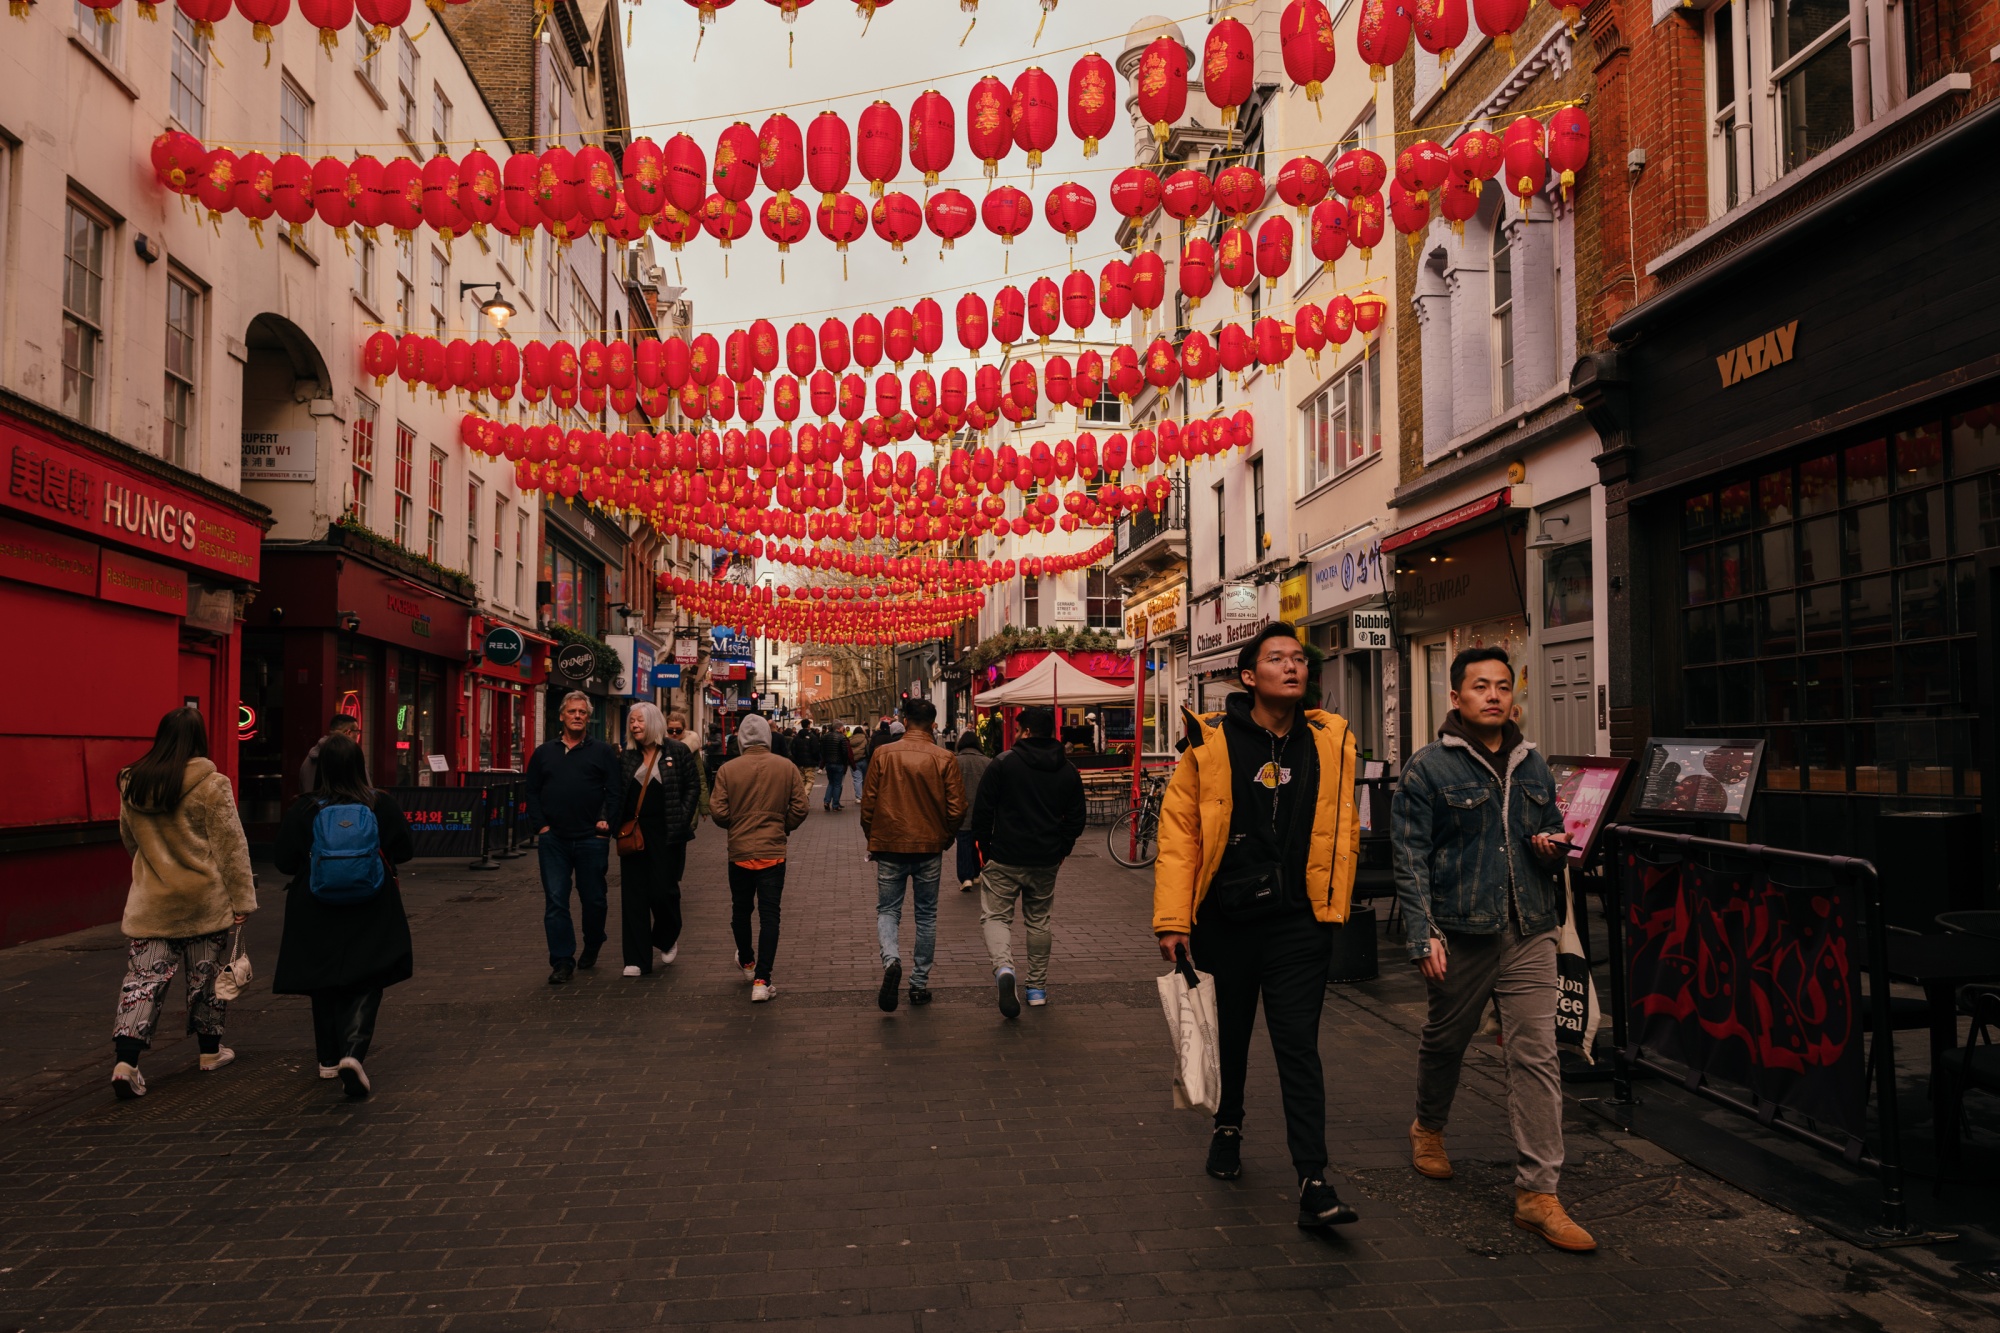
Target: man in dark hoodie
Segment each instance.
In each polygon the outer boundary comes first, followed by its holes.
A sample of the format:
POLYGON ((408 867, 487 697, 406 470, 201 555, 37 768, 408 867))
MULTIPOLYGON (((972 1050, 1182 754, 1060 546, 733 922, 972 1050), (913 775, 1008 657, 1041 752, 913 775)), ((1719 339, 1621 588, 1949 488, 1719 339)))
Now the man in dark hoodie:
POLYGON ((1011 930, 1017 898, 1026 924, 1029 968, 1025 1000, 1034 1008, 1045 1004, 1051 941, 1049 926, 1057 873, 1086 825, 1086 799, 1080 775, 1054 738, 1055 716, 1050 707, 1024 708, 1017 719, 1022 734, 1012 749, 991 764, 980 780, 971 815, 971 834, 985 858, 981 881, 981 924, 995 973, 999 1007, 1005 1018, 1018 1018, 1020 1008, 1011 944, 1011 930))

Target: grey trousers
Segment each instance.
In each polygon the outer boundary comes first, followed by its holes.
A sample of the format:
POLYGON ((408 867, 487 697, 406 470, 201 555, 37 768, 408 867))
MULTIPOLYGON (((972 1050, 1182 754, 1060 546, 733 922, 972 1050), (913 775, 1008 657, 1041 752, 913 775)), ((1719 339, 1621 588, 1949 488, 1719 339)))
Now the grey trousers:
POLYGON ((1011 931, 1017 897, 1026 928, 1028 963, 1027 987, 1045 988, 1052 949, 1052 937, 1049 926, 1059 866, 1033 867, 1007 865, 989 860, 983 868, 980 880, 982 933, 995 971, 1014 970, 1011 931))
POLYGON ((1510 1126, 1517 1151, 1517 1187, 1542 1193, 1556 1194, 1564 1154, 1561 1085, 1554 1024, 1559 991, 1556 931, 1523 936, 1511 925, 1496 935, 1447 934, 1446 976, 1442 982, 1428 982, 1430 1013, 1420 1041, 1416 1120, 1426 1130, 1444 1129, 1459 1081, 1463 1056, 1489 1002, 1497 1001, 1500 1010, 1510 1126))

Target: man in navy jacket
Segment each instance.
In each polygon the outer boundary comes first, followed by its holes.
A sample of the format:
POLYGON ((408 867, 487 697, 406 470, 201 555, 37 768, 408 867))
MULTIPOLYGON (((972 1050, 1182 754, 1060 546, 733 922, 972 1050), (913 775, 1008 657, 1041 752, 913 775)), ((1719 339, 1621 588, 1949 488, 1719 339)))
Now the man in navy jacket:
POLYGON ((564 698, 560 711, 562 734, 535 749, 526 771, 529 826, 538 830, 539 864, 545 895, 545 925, 553 985, 569 983, 578 968, 591 969, 606 938, 609 841, 623 784, 618 751, 605 741, 589 739, 586 732, 594 707, 588 694, 574 690, 564 698), (582 904, 583 948, 579 956, 569 904, 572 881, 582 904))

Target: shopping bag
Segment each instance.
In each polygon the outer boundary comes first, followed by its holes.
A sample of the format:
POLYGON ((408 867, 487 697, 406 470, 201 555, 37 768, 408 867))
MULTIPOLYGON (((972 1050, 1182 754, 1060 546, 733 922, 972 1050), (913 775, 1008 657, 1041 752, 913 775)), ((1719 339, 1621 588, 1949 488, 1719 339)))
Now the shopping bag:
POLYGON ((232 931, 230 960, 217 972, 212 985, 212 991, 216 998, 225 1001, 233 1001, 239 997, 252 978, 252 969, 249 957, 241 946, 241 926, 232 931))
POLYGON ((1588 960, 1584 952, 1576 925, 1583 903, 1573 892, 1573 886, 1566 886, 1565 891, 1572 892, 1570 910, 1565 913, 1558 937, 1558 963, 1559 991, 1556 1020, 1558 1046, 1579 1054, 1589 1063, 1594 1063, 1594 1041, 1602 1019, 1588 960))
POLYGON ((1213 977, 1194 970, 1184 950, 1178 952, 1175 969, 1156 980, 1175 1054, 1174 1101, 1176 1109, 1201 1109, 1212 1115, 1218 1110, 1221 1084, 1213 977))

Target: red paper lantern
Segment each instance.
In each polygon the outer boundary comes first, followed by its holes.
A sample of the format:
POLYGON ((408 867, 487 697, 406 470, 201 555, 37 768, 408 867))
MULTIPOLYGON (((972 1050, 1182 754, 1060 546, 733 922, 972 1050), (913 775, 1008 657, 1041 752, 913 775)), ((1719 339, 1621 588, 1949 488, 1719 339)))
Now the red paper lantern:
POLYGON ((1187 95, 1187 50, 1177 39, 1163 35, 1151 42, 1142 52, 1134 81, 1141 115, 1151 125, 1155 140, 1163 145, 1167 141, 1171 125, 1185 116, 1187 95))
POLYGON ((1316 376, 1318 358, 1326 343, 1323 312, 1320 307, 1308 302, 1300 305, 1294 313, 1294 334, 1296 347, 1305 354, 1312 365, 1316 376))
POLYGON ((1054 145, 1059 121, 1057 88, 1052 78, 1038 66, 1030 66, 1017 76, 1010 95, 1010 123, 1014 143, 1026 153, 1028 166, 1032 170, 1040 167, 1043 153, 1054 145))
MULTIPOLYGON (((715 191, 732 204, 741 204, 749 198, 757 182, 761 166, 762 148, 757 135, 748 124, 740 121, 727 126, 718 136, 712 169, 715 191)), ((600 149, 579 150, 579 161, 586 152, 603 153, 600 149)))
POLYGON ((1225 167, 1216 176, 1214 187, 1215 202, 1222 212, 1235 218, 1239 224, 1263 207, 1267 190, 1261 174, 1251 167, 1239 164, 1225 167))
MULTIPOLYGON (((723 373, 730 379, 739 383, 749 378, 753 371, 750 358, 749 337, 745 330, 737 329, 728 334, 723 346, 723 373)), ((591 344, 585 343, 583 362, 586 368, 586 385, 590 384, 587 369, 591 360, 591 344)))
POLYGON ((1281 169, 1276 182, 1276 191, 1281 200, 1297 209, 1301 224, 1306 222, 1310 210, 1324 200, 1331 186, 1331 176, 1328 168, 1315 157, 1302 156, 1290 159, 1281 169))
POLYGON ((1061 287, 1062 310, 1064 322, 1079 335, 1094 321, 1097 311, 1096 284, 1088 273, 1082 270, 1073 270, 1065 278, 1061 287))
POLYGON ((911 166, 923 172, 926 186, 937 184, 941 174, 949 168, 954 156, 956 135, 954 108, 948 99, 937 90, 925 90, 913 103, 909 118, 909 151, 911 166))
POLYGON ((1020 290, 1010 284, 1000 289, 994 296, 991 325, 995 340, 1006 349, 1021 340, 1026 318, 1026 299, 1020 290))
MULTIPOLYGON (((664 155, 658 145, 648 138, 635 139, 624 151, 622 165, 622 187, 627 207, 634 211, 648 227, 667 202, 664 155)), ((461 178, 472 169, 474 154, 468 154, 461 164, 461 178)))
POLYGON ((883 341, 884 352, 899 371, 914 351, 914 318, 910 310, 901 306, 891 308, 884 320, 883 341))
POLYGON ((423 222, 423 181, 421 168, 411 159, 398 157, 384 165, 380 189, 384 220, 403 238, 414 232, 423 222))
MULTIPOLYGON (((768 116, 758 132, 759 158, 759 174, 765 187, 775 193, 781 202, 790 204, 792 193, 803 182, 805 165, 803 137, 795 121, 781 111, 768 116)), ((769 214, 768 200, 763 211, 769 214)))
POLYGON ((397 338, 385 331, 377 331, 366 340, 363 349, 363 367, 365 372, 373 377, 378 388, 386 384, 388 377, 397 372, 399 357, 397 338))
POLYGON ((1549 168, 1558 172, 1560 185, 1566 200, 1578 173, 1586 166, 1589 154, 1589 121, 1582 107, 1571 106, 1557 110, 1548 121, 1546 154, 1549 168))
POLYGON ((454 236, 468 230, 469 224, 458 204, 459 174, 457 164, 441 152, 425 163, 420 173, 421 185, 421 215, 423 222, 439 235, 448 248, 454 236))
POLYGON ((1279 279, 1291 266, 1295 240, 1293 225, 1289 219, 1281 215, 1272 215, 1262 223, 1256 236, 1255 257, 1257 270, 1266 280, 1267 290, 1276 290, 1279 279))
POLYGON ((1181 370, 1189 381, 1197 383, 1204 382, 1217 374, 1220 364, 1214 346, 1203 331, 1196 329, 1190 331, 1183 340, 1181 348, 1181 370))
POLYGON ((1012 186, 1002 185, 990 190, 981 204, 981 219, 988 230, 1001 237, 1003 244, 1010 245, 1015 237, 1023 233, 1032 225, 1034 210, 1032 199, 1022 191, 1012 186))
POLYGON ((810 232, 812 224, 804 204, 794 196, 773 194, 764 200, 759 210, 761 228, 766 237, 775 242, 780 254, 788 253, 791 246, 804 238, 810 232))
MULTIPOLYGON (((690 346, 688 362, 689 370, 689 382, 705 389, 715 381, 721 369, 720 349, 714 334, 705 333, 695 336, 690 346)), ((565 344, 558 342, 553 350, 559 360, 565 344)))
POLYGON ((1067 242, 1074 245, 1080 232, 1087 229, 1094 219, 1097 207, 1096 201, 1091 191, 1082 185, 1072 181, 1063 183, 1050 192, 1045 201, 1045 216, 1051 228, 1063 233, 1067 242))
POLYGON ((1161 205, 1161 188, 1158 177, 1152 172, 1142 167, 1131 167, 1120 172, 1110 187, 1110 198, 1112 209, 1122 217, 1134 220, 1147 216, 1161 205))
POLYGON ((787 330, 785 337, 785 353, 787 367, 793 375, 803 378, 809 375, 817 364, 818 344, 811 329, 803 323, 796 323, 787 330))
POLYGON ((1386 223, 1384 202, 1381 193, 1362 195, 1351 202, 1349 208, 1350 236, 1364 264, 1370 262, 1373 248, 1382 240, 1386 223))
POLYGON ((1160 308, 1164 301, 1166 289, 1165 263, 1162 257, 1155 252, 1148 251, 1135 256, 1131 264, 1133 303, 1143 314, 1148 315, 1160 308))
POLYGON ((957 305, 955 318, 957 335, 962 347, 976 358, 987 341, 989 330, 986 302, 976 293, 968 292, 961 297, 957 305))
POLYGON ((681 212, 671 203, 654 224, 653 231, 655 235, 668 242, 672 251, 678 253, 686 242, 700 233, 701 227, 697 215, 681 212))
POLYGON ((1239 293, 1255 281, 1257 274, 1255 244, 1248 231, 1240 227, 1233 226, 1223 231, 1216 249, 1216 274, 1231 290, 1239 293))
POLYGON ((941 309, 935 299, 923 298, 916 302, 913 308, 913 334, 916 347, 927 364, 942 346, 943 326, 941 309))
POLYGON ((1069 76, 1067 106, 1071 133, 1083 141, 1083 156, 1087 158, 1096 156, 1100 140, 1110 133, 1116 122, 1117 100, 1114 68, 1100 55, 1091 51, 1073 65, 1069 76))
POLYGON ((1395 182, 1418 203, 1427 203, 1431 193, 1442 185, 1450 170, 1451 156, 1432 140, 1420 139, 1405 147, 1397 156, 1395 182))
POLYGON ((312 220, 315 213, 312 186, 312 168, 301 155, 288 153, 281 155, 273 165, 271 176, 272 185, 271 196, 274 209, 278 216, 294 229, 312 220))
POLYGON ((1454 142, 1449 152, 1450 175, 1476 198, 1481 192, 1482 183, 1493 178, 1503 166, 1505 145, 1498 135, 1479 129, 1469 129, 1454 142))
POLYGON ((858 120, 857 160, 862 178, 869 182, 871 194, 879 198, 883 195, 886 184, 897 176, 901 168, 903 131, 901 116, 890 103, 878 99, 863 110, 858 120))
POLYGON ((208 151, 200 172, 194 179, 194 195, 208 212, 211 222, 219 220, 220 213, 233 209, 236 179, 237 155, 224 147, 208 151))
POLYGON ((982 161, 986 177, 990 180, 997 175, 999 160, 1007 155, 1013 144, 1012 117, 1012 98, 1007 86, 996 77, 990 75, 979 80, 968 96, 966 137, 969 150, 982 161))
POLYGON ((851 351, 847 326, 837 318, 830 317, 823 322, 818 331, 819 362, 835 375, 845 370, 850 363, 851 351))
MULTIPOLYGON (((820 210, 822 215, 830 208, 836 196, 844 192, 851 175, 852 146, 850 131, 845 121, 833 111, 823 111, 811 122, 806 134, 806 173, 812 188, 821 192, 820 210)), ((861 223, 865 231, 866 215, 864 210, 861 223)))
MULTIPOLYGON (((476 236, 499 217, 502 201, 502 188, 499 165, 488 153, 476 148, 464 155, 458 165, 457 202, 460 211, 476 236)), ((628 150, 627 166, 629 175, 632 162, 631 150, 628 150)), ((634 192, 628 188, 628 196, 634 192)))
POLYGON ((1061 290, 1051 278, 1038 278, 1030 287, 1027 296, 1027 319, 1029 329, 1044 347, 1060 326, 1061 312, 1061 290))
POLYGON ((864 372, 872 372, 880 363, 883 357, 883 329, 880 319, 870 312, 863 312, 851 322, 851 337, 854 363, 864 372))
POLYGON ((706 155, 698 142, 685 133, 676 133, 662 149, 665 167, 665 190, 669 202, 684 215, 692 216, 699 211, 708 193, 708 172, 706 155))
POLYGON ((812 411, 824 421, 834 414, 837 404, 837 390, 835 376, 824 368, 814 372, 810 379, 808 388, 812 411))
POLYGON ((1257 321, 1253 330, 1253 341, 1257 362, 1267 369, 1272 369, 1283 365, 1290 358, 1294 345, 1293 336, 1278 319, 1266 315, 1257 321))
POLYGON ((718 193, 709 195, 700 213, 701 228, 717 240, 721 249, 728 250, 732 242, 747 235, 751 225, 751 209, 718 193))
POLYGON ((662 383, 667 389, 676 390, 691 382, 693 374, 693 353, 687 342, 677 336, 672 336, 662 341, 661 365, 662 383))
POLYGON ((1226 128, 1236 123, 1239 109, 1254 89, 1255 53, 1249 30, 1236 18, 1224 18, 1210 28, 1204 47, 1202 69, 1203 89, 1210 103, 1221 111, 1221 123, 1226 128))
POLYGON ((1478 207, 1478 195, 1454 179, 1446 182, 1439 194, 1439 215, 1447 220, 1455 234, 1462 237, 1464 233, 1464 223, 1476 214, 1478 207))
POLYGON ((904 244, 922 233, 925 217, 922 207, 908 195, 899 191, 888 193, 876 201, 871 212, 871 221, 876 235, 890 244, 893 253, 902 253, 904 244))
POLYGON ((1530 0, 1472 0, 1473 16, 1481 31, 1490 36, 1496 48, 1506 55, 1511 66, 1516 62, 1512 35, 1518 31, 1526 19, 1530 0))
POLYGON ((850 243, 866 234, 869 226, 869 210, 858 198, 843 191, 824 198, 817 214, 817 225, 821 234, 834 242, 838 252, 844 253, 850 243))
POLYGON ((1523 213, 1527 212, 1529 201, 1541 189, 1547 178, 1548 163, 1545 154, 1545 139, 1543 125, 1533 117, 1524 115, 1510 124, 1504 136, 1504 167, 1506 188, 1521 201, 1523 213))
POLYGON ((1407 0, 1362 0, 1357 32, 1357 45, 1360 56, 1369 66, 1371 81, 1382 82, 1385 69, 1394 66, 1407 48, 1411 27, 1407 0))
POLYGON ((1388 193, 1388 202, 1390 219, 1397 232, 1410 238, 1413 253, 1417 243, 1417 236, 1428 227, 1430 216, 1429 195, 1414 193, 1405 189, 1400 180, 1391 182, 1388 193))
POLYGON ((1205 173, 1191 169, 1184 169, 1171 174, 1160 188, 1161 202, 1167 213, 1185 226, 1200 219, 1207 213, 1213 198, 1213 186, 1205 173))
POLYGON ((299 0, 299 9, 302 17, 319 30, 319 44, 330 54, 337 48, 339 35, 351 27, 354 20, 353 0, 299 0))
POLYGON ((1105 317, 1115 324, 1122 322, 1134 304, 1134 292, 1131 266, 1121 260, 1111 260, 1106 263, 1100 273, 1097 296, 1098 303, 1105 317))
POLYGON ((534 191, 535 203, 542 216, 542 224, 561 240, 568 237, 567 221, 577 210, 576 194, 580 180, 573 153, 559 144, 541 153, 534 191))
POLYGON ((1438 56, 1441 70, 1448 66, 1457 47, 1463 42, 1468 30, 1468 17, 1465 0, 1415 0, 1413 17, 1417 41, 1424 50, 1438 56))
POLYGON ((925 206, 925 220, 930 231, 940 238, 943 250, 953 250, 955 240, 969 233, 978 215, 977 210, 967 195, 955 189, 945 189, 932 195, 925 206))
POLYGON ((1386 312, 1386 303, 1380 296, 1370 292, 1364 292, 1354 303, 1354 328, 1365 337, 1379 328, 1386 312))
POLYGON ((1184 243, 1178 270, 1179 284, 1182 294, 1188 298, 1190 309, 1198 309, 1202 300, 1212 290, 1216 265, 1214 248, 1205 238, 1197 236, 1184 243))
POLYGON ((350 162, 346 191, 354 206, 356 222, 372 240, 375 236, 375 229, 387 222, 382 190, 383 164, 373 156, 364 154, 350 162))
POLYGON ((1172 344, 1166 338, 1157 338, 1148 346, 1142 366, 1147 384, 1163 392, 1171 388, 1181 377, 1182 367, 1180 358, 1172 344))
MULTIPOLYGON (((617 165, 605 150, 595 145, 586 145, 577 151, 575 159, 580 181, 577 197, 578 210, 591 224, 600 224, 610 217, 622 193, 617 165)), ((748 195, 733 195, 726 189, 725 195, 739 200, 748 195)))
POLYGON ((1382 158, 1371 150, 1364 148, 1350 149, 1336 158, 1331 171, 1331 185, 1334 193, 1349 200, 1379 191, 1387 181, 1388 172, 1382 158))
POLYGON ((1323 94, 1323 85, 1335 69, 1335 37, 1333 20, 1323 0, 1290 0, 1280 19, 1280 42, 1283 61, 1288 77, 1304 90, 1309 101, 1317 104, 1323 94))
MULTIPOLYGON (((185 194, 191 190, 194 177, 199 174, 206 160, 206 148, 197 140, 180 130, 167 130, 154 139, 151 149, 151 161, 157 175, 163 185, 172 192, 185 194)), ((321 162, 333 162, 340 167, 341 182, 345 180, 346 166, 336 159, 324 158, 321 162)))

